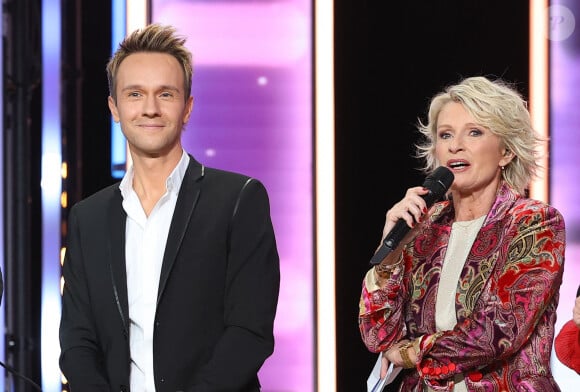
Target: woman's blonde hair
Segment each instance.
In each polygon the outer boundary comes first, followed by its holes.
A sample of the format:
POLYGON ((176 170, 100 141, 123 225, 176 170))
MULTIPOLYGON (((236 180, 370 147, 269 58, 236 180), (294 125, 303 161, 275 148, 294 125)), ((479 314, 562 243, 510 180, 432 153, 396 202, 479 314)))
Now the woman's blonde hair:
POLYGON ((418 129, 424 137, 424 141, 417 145, 417 156, 425 160, 423 170, 429 173, 441 164, 435 159, 435 145, 437 138, 437 122, 439 114, 444 106, 451 102, 461 103, 480 125, 488 129, 500 138, 506 148, 514 154, 514 158, 502 171, 502 178, 519 193, 523 195, 530 182, 536 175, 540 167, 538 162, 539 154, 537 147, 539 143, 544 141, 533 129, 526 101, 522 97, 516 89, 499 79, 493 81, 485 77, 479 76, 463 79, 460 83, 448 87, 442 92, 433 97, 429 106, 427 125, 419 120, 418 129))

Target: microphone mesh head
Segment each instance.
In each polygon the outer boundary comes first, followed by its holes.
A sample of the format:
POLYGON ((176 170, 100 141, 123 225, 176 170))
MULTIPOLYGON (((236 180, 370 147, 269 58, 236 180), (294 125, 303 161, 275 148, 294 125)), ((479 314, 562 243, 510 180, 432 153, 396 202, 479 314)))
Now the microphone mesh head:
POLYGON ((430 193, 426 199, 428 205, 430 205, 443 197, 453 182, 454 176, 450 169, 444 166, 441 166, 436 169, 430 175, 426 177, 423 187, 424 187, 430 190, 430 193))

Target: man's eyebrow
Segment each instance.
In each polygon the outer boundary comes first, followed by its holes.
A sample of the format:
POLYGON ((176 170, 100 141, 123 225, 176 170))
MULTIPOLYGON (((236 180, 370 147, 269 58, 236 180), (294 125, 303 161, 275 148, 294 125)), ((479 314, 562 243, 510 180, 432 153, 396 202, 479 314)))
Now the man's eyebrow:
MULTIPOLYGON (((178 87, 171 85, 162 85, 158 87, 154 90, 158 91, 167 90, 175 91, 179 92, 180 91, 178 87)), ((134 90, 141 90, 145 88, 141 85, 136 84, 132 85, 129 85, 124 87, 121 91, 134 90)))

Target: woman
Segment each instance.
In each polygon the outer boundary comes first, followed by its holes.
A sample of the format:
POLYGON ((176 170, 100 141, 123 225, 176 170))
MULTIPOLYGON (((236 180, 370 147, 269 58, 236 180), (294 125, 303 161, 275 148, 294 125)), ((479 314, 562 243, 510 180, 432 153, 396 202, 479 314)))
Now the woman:
POLYGON ((555 352, 559 360, 566 366, 580 374, 580 287, 579 285, 577 292, 572 313, 572 319, 571 319, 565 323, 556 336, 554 344, 555 352))
POLYGON ((501 80, 492 81, 483 77, 470 77, 435 96, 430 105, 427 124, 418 124, 426 142, 418 147, 419 157, 425 160, 425 171, 430 172, 442 165, 450 169, 455 177, 447 200, 437 203, 428 211, 423 197, 428 191, 421 187, 408 188, 404 198, 387 212, 383 238, 401 218, 412 228, 398 247, 368 272, 364 280, 360 302, 359 325, 362 339, 371 352, 383 352, 383 373, 389 361, 406 369, 400 391, 560 391, 549 368, 559 290, 563 269, 565 242, 564 221, 560 213, 551 206, 525 197, 527 185, 538 169, 536 147, 541 140, 533 131, 525 102, 517 92, 501 80))

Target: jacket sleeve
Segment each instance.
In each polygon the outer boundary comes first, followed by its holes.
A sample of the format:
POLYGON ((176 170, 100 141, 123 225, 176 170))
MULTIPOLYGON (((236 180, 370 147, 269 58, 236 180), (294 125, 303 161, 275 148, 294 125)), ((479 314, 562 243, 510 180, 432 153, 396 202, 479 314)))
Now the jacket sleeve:
MULTIPOLYGON (((413 268, 413 248, 417 239, 423 235, 426 226, 416 232, 413 237, 401 245, 401 249, 394 264, 397 265, 381 288, 375 281, 374 267, 370 269, 364 278, 359 303, 358 325, 360 334, 363 342, 369 351, 377 353, 385 351, 408 334, 406 320, 411 293, 409 288, 412 276, 411 272, 413 268)), ((431 221, 435 220, 446 207, 447 203, 439 203, 429 215, 431 221)))
POLYGON ((277 306, 280 280, 279 261, 271 219, 267 192, 258 180, 249 180, 240 192, 232 217, 229 236, 228 264, 225 283, 226 290, 224 319, 226 327, 213 352, 211 359, 197 374, 193 383, 187 390, 191 392, 238 390, 244 390, 243 386, 256 384, 256 375, 265 360, 272 354, 274 347, 273 325, 277 306))
MULTIPOLYGON (((361 337, 368 350, 375 353, 387 350, 395 343, 399 341, 406 333, 404 305, 408 299, 408 294, 406 289, 408 280, 404 275, 404 270, 401 263, 401 267, 396 268, 382 289, 374 282, 375 276, 373 267, 368 271, 363 281, 362 290, 359 302, 359 314, 358 321, 361 337)), ((410 263, 410 258, 401 256, 405 259, 410 263)))
POLYGON ((563 270, 565 243, 564 219, 557 210, 548 206, 517 212, 517 230, 511 240, 502 247, 501 256, 506 261, 498 262, 497 270, 492 273, 488 286, 481 295, 471 315, 456 325, 453 330, 446 331, 426 350, 419 353, 420 364, 417 368, 422 376, 428 379, 447 379, 458 373, 465 373, 485 366, 503 359, 507 359, 526 345, 533 345, 532 350, 549 350, 553 336, 549 334, 550 318, 555 314, 563 270), (529 341, 532 336, 536 339, 546 339, 543 343, 529 341), (451 371, 434 373, 431 369, 444 369, 451 371), (535 331, 540 323, 548 330, 535 331))
POLYGON ((573 320, 568 320, 563 326, 556 337, 554 343, 555 352, 558 358, 564 365, 580 374, 580 330, 573 320))
POLYGON ((93 392, 110 391, 103 365, 103 358, 99 348, 97 336, 90 310, 90 301, 85 271, 83 266, 78 223, 75 206, 70 213, 67 247, 62 271, 64 280, 62 299, 62 309, 59 334, 61 350, 60 359, 60 367, 70 386, 72 391, 93 392))

